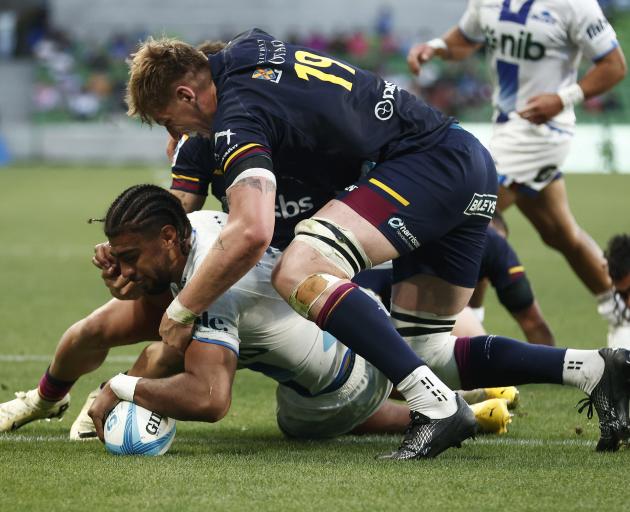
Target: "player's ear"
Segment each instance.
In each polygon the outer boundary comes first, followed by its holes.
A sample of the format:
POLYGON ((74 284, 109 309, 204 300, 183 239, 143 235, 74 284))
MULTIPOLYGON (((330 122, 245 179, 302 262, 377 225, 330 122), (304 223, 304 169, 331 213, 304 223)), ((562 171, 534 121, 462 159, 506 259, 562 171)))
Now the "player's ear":
POLYGON ((166 225, 162 227, 160 233, 160 237, 165 247, 169 249, 179 245, 179 241, 177 231, 174 226, 170 225, 166 225))
POLYGON ((191 87, 184 85, 179 85, 176 89, 176 99, 189 103, 194 103, 196 99, 196 95, 194 91, 191 87))

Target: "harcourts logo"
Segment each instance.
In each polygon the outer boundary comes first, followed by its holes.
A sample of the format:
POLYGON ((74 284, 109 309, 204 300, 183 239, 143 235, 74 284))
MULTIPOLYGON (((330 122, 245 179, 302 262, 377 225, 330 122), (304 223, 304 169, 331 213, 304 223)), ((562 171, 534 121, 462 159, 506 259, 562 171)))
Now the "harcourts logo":
POLYGON ((309 196, 303 197, 296 201, 287 201, 283 195, 279 194, 276 199, 275 210, 275 216, 278 218, 288 219, 296 216, 301 213, 311 210, 313 207, 312 198, 309 196))
POLYGON ((388 221, 388 225, 396 230, 397 235, 411 248, 417 248, 421 246, 418 240, 411 232, 406 226, 403 220, 397 217, 393 217, 388 221))
POLYGON ((525 60, 537 61, 541 59, 545 56, 546 50, 544 45, 533 40, 533 36, 530 32, 526 32, 521 30, 517 36, 509 34, 502 34, 498 37, 494 29, 485 26, 484 33, 486 44, 490 51, 496 51, 503 55, 525 60))

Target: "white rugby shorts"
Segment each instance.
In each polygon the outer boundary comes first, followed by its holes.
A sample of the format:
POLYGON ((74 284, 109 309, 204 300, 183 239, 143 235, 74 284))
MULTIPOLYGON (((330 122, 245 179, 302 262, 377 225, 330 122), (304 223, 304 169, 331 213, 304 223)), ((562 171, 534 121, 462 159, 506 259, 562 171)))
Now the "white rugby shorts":
POLYGON ((558 125, 554 123, 539 125, 533 124, 512 113, 508 121, 494 124, 492 137, 489 144, 489 149, 495 162, 500 184, 507 187, 515 183, 529 188, 537 192, 544 188, 561 174, 560 169, 568 153, 573 135, 573 126, 558 125))
POLYGON ((329 438, 349 433, 356 427, 364 422, 377 411, 390 394, 392 385, 383 374, 368 362, 356 354, 354 365, 346 382, 337 390, 312 397, 303 396, 287 386, 279 385, 276 392, 277 406, 277 420, 280 428, 287 436, 299 438, 329 438))

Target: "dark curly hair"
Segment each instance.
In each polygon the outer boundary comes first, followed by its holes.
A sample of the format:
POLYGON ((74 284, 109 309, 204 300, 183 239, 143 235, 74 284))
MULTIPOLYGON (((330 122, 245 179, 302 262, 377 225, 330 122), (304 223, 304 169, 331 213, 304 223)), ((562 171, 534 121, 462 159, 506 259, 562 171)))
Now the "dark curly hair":
POLYGON ((610 277, 615 281, 622 279, 630 273, 630 235, 624 234, 619 234, 612 237, 608 242, 605 254, 608 264, 610 277))
POLYGON ((120 194, 109 207, 104 222, 104 230, 106 237, 111 238, 127 232, 148 234, 152 236, 157 235, 165 225, 171 225, 175 227, 181 244, 191 235, 192 227, 179 199, 163 188, 149 184, 143 184, 130 187, 120 194))

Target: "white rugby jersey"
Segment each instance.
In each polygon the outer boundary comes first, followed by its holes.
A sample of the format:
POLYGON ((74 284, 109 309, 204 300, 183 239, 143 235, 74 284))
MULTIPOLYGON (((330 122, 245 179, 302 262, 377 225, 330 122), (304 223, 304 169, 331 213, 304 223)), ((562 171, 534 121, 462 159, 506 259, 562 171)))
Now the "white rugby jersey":
MULTIPOLYGON (((493 103, 496 110, 496 121, 504 121, 511 112, 523 110, 528 99, 539 94, 556 92, 560 89, 576 82, 577 67, 582 56, 593 61, 597 61, 618 46, 615 33, 604 16, 596 0, 469 0, 468 7, 459 23, 459 28, 465 37, 472 41, 485 44, 491 66, 494 85, 493 103)), ((575 124, 574 110, 571 106, 556 116, 554 122, 569 125, 575 124)))
MULTIPOLYGON (((225 346, 237 354, 239 367, 259 371, 305 395, 314 395, 334 389, 346 378, 354 360, 354 354, 331 335, 322 331, 313 323, 299 316, 277 293, 271 285, 271 271, 281 253, 271 247, 256 265, 226 293, 213 303, 197 322, 193 334, 193 340, 225 346)), ((188 215, 193 228, 192 247, 183 274, 181 283, 172 285, 174 295, 190 280, 212 246, 227 220, 227 215, 221 212, 203 210, 188 215)))

